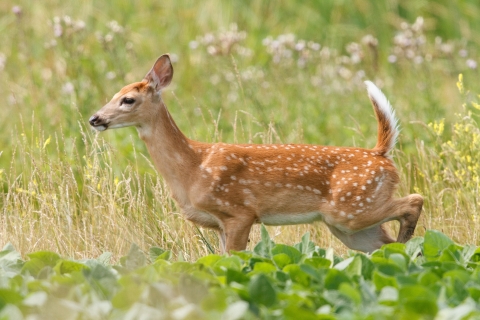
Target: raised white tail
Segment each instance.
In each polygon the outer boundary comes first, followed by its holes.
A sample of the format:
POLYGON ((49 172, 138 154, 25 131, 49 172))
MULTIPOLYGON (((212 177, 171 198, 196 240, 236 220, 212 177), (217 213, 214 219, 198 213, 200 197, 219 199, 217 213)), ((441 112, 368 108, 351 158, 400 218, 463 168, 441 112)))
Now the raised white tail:
POLYGON ((396 119, 395 112, 385 96, 378 87, 370 81, 365 81, 369 97, 372 103, 378 122, 378 127, 377 144, 374 149, 382 155, 387 155, 394 147, 399 133, 397 124, 398 120, 396 119))
POLYGON ((317 220, 323 220, 335 236, 352 249, 371 252, 384 244, 395 241, 385 231, 381 224, 394 219, 401 223, 397 241, 404 242, 411 238, 423 206, 423 199, 420 195, 414 194, 398 199, 392 198, 399 180, 398 173, 388 153, 394 146, 398 133, 394 111, 383 93, 371 82, 366 82, 368 93, 378 121, 378 144, 372 149, 323 146, 303 144, 273 144, 269 145, 247 144, 204 143, 187 139, 176 125, 161 98, 160 91, 169 84, 173 76, 173 70, 168 55, 163 55, 156 62, 143 81, 130 84, 120 90, 111 101, 90 118, 89 123, 99 131, 127 126, 136 126, 140 136, 145 142, 156 167, 172 190, 172 195, 178 203, 187 219, 199 225, 217 230, 220 234, 224 251, 245 249, 251 227, 255 223, 261 222, 268 225, 277 225, 307 223, 317 220))

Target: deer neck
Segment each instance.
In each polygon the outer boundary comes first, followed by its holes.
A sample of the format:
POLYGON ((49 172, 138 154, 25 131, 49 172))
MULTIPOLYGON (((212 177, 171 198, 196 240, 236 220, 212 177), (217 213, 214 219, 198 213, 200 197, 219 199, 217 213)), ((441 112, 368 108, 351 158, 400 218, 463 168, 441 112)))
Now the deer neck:
POLYGON ((160 100, 155 106, 147 121, 137 128, 140 137, 145 143, 156 168, 165 180, 171 189, 173 197, 181 204, 188 201, 185 192, 190 184, 192 172, 197 168, 200 161, 196 156, 191 145, 191 141, 182 133, 175 123, 162 100, 160 100))

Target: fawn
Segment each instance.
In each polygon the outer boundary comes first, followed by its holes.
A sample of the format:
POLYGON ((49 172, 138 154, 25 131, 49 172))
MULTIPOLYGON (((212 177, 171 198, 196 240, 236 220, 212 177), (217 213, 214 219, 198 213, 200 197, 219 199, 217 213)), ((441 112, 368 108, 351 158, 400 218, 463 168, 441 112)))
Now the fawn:
POLYGON ((90 125, 98 131, 135 125, 141 139, 145 142, 154 164, 168 185, 185 218, 200 226, 214 229, 219 233, 223 252, 245 249, 253 223, 276 225, 301 224, 322 220, 334 234, 349 248, 372 253, 384 244, 394 242, 381 224, 398 219, 400 226, 397 242, 405 242, 411 238, 422 210, 423 197, 415 193, 399 199, 392 198, 400 179, 396 168, 389 154, 395 144, 398 135, 397 122, 393 109, 385 96, 372 82, 366 81, 366 86, 378 123, 377 145, 372 149, 312 145, 306 144, 246 144, 204 143, 188 139, 177 127, 161 97, 161 90, 169 85, 173 76, 173 69, 168 55, 161 55, 142 81, 129 84, 116 93, 110 101, 89 119, 90 125))

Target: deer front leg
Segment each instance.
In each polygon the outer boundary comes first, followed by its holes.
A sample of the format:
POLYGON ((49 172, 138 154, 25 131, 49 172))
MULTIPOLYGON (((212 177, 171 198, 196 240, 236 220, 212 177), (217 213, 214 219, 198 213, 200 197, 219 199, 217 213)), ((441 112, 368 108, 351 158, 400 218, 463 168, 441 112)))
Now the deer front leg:
POLYGON ((225 221, 223 227, 223 232, 225 236, 225 241, 224 252, 228 253, 232 250, 238 251, 245 250, 247 245, 248 240, 251 228, 255 220, 253 217, 247 216, 234 216, 225 221))

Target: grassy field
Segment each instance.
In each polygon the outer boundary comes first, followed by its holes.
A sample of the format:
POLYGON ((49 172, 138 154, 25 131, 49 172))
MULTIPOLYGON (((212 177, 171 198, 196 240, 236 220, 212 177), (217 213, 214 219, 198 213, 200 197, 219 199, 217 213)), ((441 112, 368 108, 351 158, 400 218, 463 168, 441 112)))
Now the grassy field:
MULTIPOLYGON (((98 135, 90 130, 86 120, 126 83, 141 80, 159 55, 169 51, 174 62, 175 73, 173 84, 162 94, 177 124, 189 137, 205 141, 276 143, 294 142, 372 147, 376 139, 376 123, 362 82, 368 78, 380 86, 395 107, 402 130, 394 157, 402 176, 399 196, 414 192, 424 195, 426 203, 415 235, 423 235, 426 229, 438 229, 460 243, 479 244, 480 158, 479 100, 480 8, 476 0, 452 1, 289 1, 141 1, 46 1, 5 0, 0 3, 0 94, 3 106, 0 121, 0 244, 12 243, 21 254, 41 250, 49 250, 75 259, 96 257, 105 252, 112 252, 115 262, 135 243, 144 251, 153 246, 171 250, 175 259, 195 260, 219 248, 216 235, 184 221, 161 178, 156 173, 134 128, 114 130, 98 135)), ((268 228, 276 243, 296 244, 307 230, 312 240, 319 247, 333 247, 338 255, 346 252, 346 248, 319 224, 268 228)), ((250 241, 250 250, 261 236, 256 226, 250 241)))

